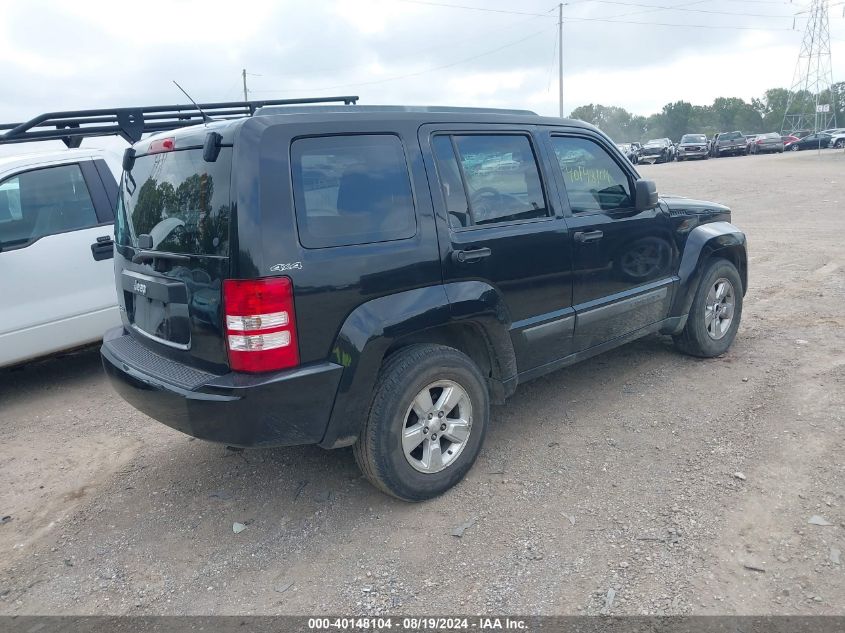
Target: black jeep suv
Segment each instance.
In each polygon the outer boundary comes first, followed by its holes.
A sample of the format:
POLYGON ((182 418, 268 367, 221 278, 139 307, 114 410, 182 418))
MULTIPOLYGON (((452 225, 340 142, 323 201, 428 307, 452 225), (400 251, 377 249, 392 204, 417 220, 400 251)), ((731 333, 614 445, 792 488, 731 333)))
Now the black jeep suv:
POLYGON ((460 481, 477 457, 489 425, 491 403, 502 403, 522 383, 651 333, 672 334, 682 351, 706 358, 723 354, 732 343, 739 325, 747 277, 746 240, 723 205, 681 198, 661 198, 606 136, 588 124, 524 112, 473 109, 340 106, 259 110, 255 116, 180 129, 139 141, 125 154, 116 230, 115 274, 124 326, 107 333, 102 348, 104 367, 119 393, 142 412, 192 436, 243 448, 315 443, 327 449, 352 445, 360 468, 377 487, 404 500, 422 500, 441 493, 460 481))

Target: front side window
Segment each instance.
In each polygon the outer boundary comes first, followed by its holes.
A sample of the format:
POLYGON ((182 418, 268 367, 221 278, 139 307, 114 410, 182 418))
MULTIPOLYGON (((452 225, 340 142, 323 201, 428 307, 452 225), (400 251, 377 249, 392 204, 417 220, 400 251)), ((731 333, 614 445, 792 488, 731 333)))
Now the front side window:
POLYGON ((536 160, 528 137, 516 134, 476 135, 435 136, 433 146, 438 165, 438 172, 449 212, 450 224, 454 227, 476 225, 485 225, 543 218, 549 215, 536 160))
POLYGON ((592 140, 572 137, 552 137, 552 146, 562 174, 570 207, 573 213, 599 212, 632 207, 633 205, 629 178, 607 151, 592 140))
POLYGON ((48 235, 89 228, 99 224, 95 209, 79 165, 73 164, 34 170, 16 175, 0 183, 0 246, 5 249, 22 247, 48 235))
POLYGON ((291 146, 291 161, 295 207, 301 245, 307 248, 318 248, 384 242, 412 237, 416 232, 416 221, 408 168, 401 141, 394 135, 353 135, 296 139, 291 146))

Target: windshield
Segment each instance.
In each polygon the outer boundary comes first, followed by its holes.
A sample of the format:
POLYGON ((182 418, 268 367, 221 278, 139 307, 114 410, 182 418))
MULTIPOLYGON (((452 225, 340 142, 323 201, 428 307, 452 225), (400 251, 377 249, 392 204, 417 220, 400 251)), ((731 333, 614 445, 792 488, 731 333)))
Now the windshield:
POLYGON ((742 134, 739 132, 732 132, 730 133, 725 133, 719 136, 719 140, 734 140, 738 139, 743 138, 742 134))
POLYGON ((663 146, 665 142, 661 139, 652 139, 654 140, 649 140, 646 144, 646 146, 663 146))
POLYGON ((706 143, 706 136, 702 134, 687 134, 682 137, 681 143, 706 143))
POLYGON ((152 237, 152 250, 176 253, 227 256, 229 239, 231 148, 222 148, 217 161, 210 164, 202 159, 202 149, 174 151, 137 157, 131 171, 124 173, 119 197, 116 230, 117 244, 137 246, 138 235, 147 234, 152 237))

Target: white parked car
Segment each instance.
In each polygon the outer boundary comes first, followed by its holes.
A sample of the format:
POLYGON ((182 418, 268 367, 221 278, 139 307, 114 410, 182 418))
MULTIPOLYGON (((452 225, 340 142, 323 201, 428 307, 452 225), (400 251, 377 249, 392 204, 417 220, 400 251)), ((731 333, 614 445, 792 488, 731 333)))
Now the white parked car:
MULTIPOLYGON (((69 150, 0 156, 0 368, 100 341, 107 330, 121 325, 113 269, 114 247, 114 226, 118 187, 103 150, 77 149, 84 138, 116 136, 131 144, 140 140, 143 134, 172 130, 210 120, 212 116, 224 119, 251 116, 261 107, 309 103, 356 103, 358 96, 113 108, 45 113, 21 123, 0 123, 0 146, 47 140, 64 142, 69 150)), ((154 246, 185 225, 182 218, 166 218, 149 233, 154 246)), ((134 150, 127 148, 122 163, 133 162, 134 150)))
POLYGON ((120 325, 113 271, 113 229, 117 184, 101 150, 69 149, 58 151, 23 154, 0 158, 0 366, 12 365, 38 357, 100 341, 105 330, 120 325))

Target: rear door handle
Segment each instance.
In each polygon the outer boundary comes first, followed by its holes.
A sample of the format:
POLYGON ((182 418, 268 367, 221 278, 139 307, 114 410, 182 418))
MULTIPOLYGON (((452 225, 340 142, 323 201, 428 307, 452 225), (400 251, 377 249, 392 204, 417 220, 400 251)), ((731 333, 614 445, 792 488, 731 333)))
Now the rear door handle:
POLYGON ((585 243, 594 242, 600 240, 603 236, 603 232, 599 230, 583 232, 574 232, 573 239, 577 242, 581 243, 585 243))
POLYGON ((113 258, 114 254, 114 242, 110 236, 100 236, 95 243, 91 244, 91 248, 93 259, 97 261, 113 258))
POLYGON ((453 260, 459 263, 471 263, 490 256, 492 252, 490 248, 485 247, 481 248, 468 250, 462 250, 454 251, 452 255, 453 260))

